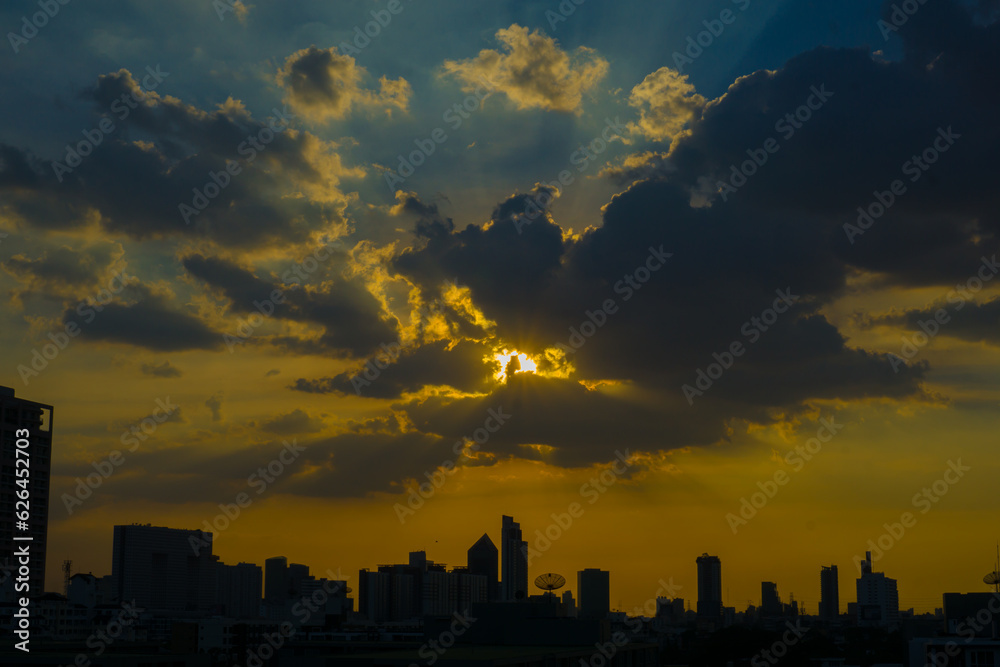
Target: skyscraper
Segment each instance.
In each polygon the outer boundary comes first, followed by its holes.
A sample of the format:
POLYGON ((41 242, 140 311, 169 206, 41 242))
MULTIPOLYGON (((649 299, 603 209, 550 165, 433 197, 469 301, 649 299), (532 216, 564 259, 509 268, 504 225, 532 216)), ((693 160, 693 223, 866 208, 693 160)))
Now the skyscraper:
POLYGON ((609 572, 594 568, 589 568, 578 572, 577 579, 577 592, 579 600, 578 609, 578 617, 583 618, 605 618, 610 611, 610 595, 609 572))
POLYGON ((761 605, 761 613, 772 615, 781 615, 783 611, 780 597, 777 591, 777 585, 773 582, 762 582, 761 605))
POLYGON ((112 576, 117 597, 122 602, 134 600, 137 606, 154 610, 208 611, 213 607, 216 594, 216 564, 211 552, 212 534, 197 530, 185 530, 134 524, 114 526, 112 576), (192 550, 192 543, 200 545, 197 550, 192 550))
POLYGON ((830 566, 823 566, 821 572, 821 598, 819 610, 819 616, 822 621, 830 622, 838 619, 840 614, 839 597, 839 589, 838 570, 836 565, 830 566))
POLYGON ((256 618, 260 616, 260 609, 262 597, 262 569, 258 565, 242 562, 236 565, 227 565, 219 561, 215 563, 216 571, 217 601, 222 614, 238 618, 256 618))
POLYGON ((5 510, 0 519, 0 580, 6 568, 16 572, 18 563, 15 552, 27 546, 28 551, 28 597, 41 596, 44 592, 47 542, 47 533, 53 414, 53 406, 16 398, 14 389, 0 386, 0 505, 5 510), (23 525, 15 512, 24 511, 25 505, 17 505, 19 501, 27 504, 28 519, 23 525), (15 540, 15 537, 30 537, 30 540, 15 540))
POLYGON ((698 570, 698 587, 697 614, 700 619, 714 621, 721 624, 722 613, 721 560, 717 557, 705 553, 696 559, 698 570))
POLYGON ((501 599, 505 601, 518 601, 527 599, 528 583, 527 542, 523 541, 519 523, 513 521, 512 517, 504 515, 502 519, 501 545, 502 551, 502 562, 501 599))
POLYGON ((881 627, 891 630, 899 627, 898 591, 896 580, 886 577, 884 573, 874 572, 871 560, 871 552, 866 552, 866 560, 860 563, 862 575, 856 580, 857 594, 857 618, 859 627, 881 627))
POLYGON ((487 599, 491 601, 499 600, 498 576, 499 556, 499 551, 486 533, 467 551, 467 566, 469 574, 481 575, 485 576, 487 581, 487 599))
POLYGON ((283 557, 273 557, 265 560, 264 575, 264 600, 267 605, 273 607, 283 607, 290 597, 289 592, 290 587, 287 558, 283 557))

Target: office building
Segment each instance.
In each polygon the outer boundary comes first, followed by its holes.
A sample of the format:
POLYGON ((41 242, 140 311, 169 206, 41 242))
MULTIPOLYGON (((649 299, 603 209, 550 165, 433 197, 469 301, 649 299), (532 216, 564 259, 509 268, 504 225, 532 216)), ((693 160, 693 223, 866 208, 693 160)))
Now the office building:
POLYGON ((827 622, 835 621, 839 619, 840 610, 839 599, 839 589, 838 570, 836 565, 823 566, 821 572, 821 597, 819 611, 820 620, 827 622))
POLYGON ((289 592, 290 588, 287 559, 283 557, 273 557, 265 560, 264 575, 264 600, 267 605, 273 607, 283 607, 289 598, 289 592))
POLYGON ((474 545, 467 550, 467 568, 469 573, 486 577, 487 597, 489 601, 498 601, 500 592, 498 580, 499 556, 498 550, 488 535, 484 533, 474 545))
POLYGON ((862 575, 856 581, 857 599, 857 619, 859 627, 878 627, 892 630, 899 627, 898 593, 896 580, 886 577, 884 573, 873 571, 871 559, 871 552, 867 552, 865 561, 861 563, 862 575))
POLYGON ((762 582, 761 587, 761 606, 759 610, 761 614, 778 616, 782 614, 783 609, 776 583, 772 582, 762 582))
POLYGON ((528 593, 528 579, 527 542, 523 541, 520 525, 509 516, 502 516, 501 547, 502 568, 501 587, 501 600, 506 601, 522 601, 527 599, 528 593))
POLYGON ((0 580, 7 568, 14 572, 19 564, 14 552, 28 544, 29 558, 28 591, 19 591, 17 596, 39 597, 44 593, 49 507, 49 492, 53 419, 54 411, 52 406, 15 397, 14 389, 0 386, 0 470, 4 471, 0 478, 0 507, 4 510, 0 518, 0 580), (22 525, 15 514, 24 508, 17 506, 19 492, 27 490, 28 520, 22 525), (27 477, 18 477, 15 470, 28 470, 27 477), (31 540, 15 540, 15 537, 31 537, 31 540), (19 458, 28 463, 19 465, 15 462, 19 458))
POLYGON ((609 572, 593 568, 589 568, 578 572, 577 577, 577 592, 579 600, 578 613, 578 618, 597 618, 602 619, 606 617, 610 611, 610 595, 609 572))
POLYGON ((213 607, 216 595, 215 562, 211 552, 212 534, 197 530, 185 530, 134 524, 114 526, 114 538, 112 572, 117 599, 121 601, 133 601, 140 607, 152 610, 208 611, 213 607), (193 549, 192 544, 200 545, 198 549, 193 549))
POLYGON ((715 556, 711 556, 706 553, 696 559, 698 570, 698 586, 697 615, 700 621, 711 621, 721 625, 722 611, 721 560, 715 556))
POLYGON ((261 609, 263 573, 260 566, 242 562, 236 565, 227 565, 221 562, 216 562, 216 579, 217 593, 216 600, 221 614, 233 618, 259 618, 261 609))

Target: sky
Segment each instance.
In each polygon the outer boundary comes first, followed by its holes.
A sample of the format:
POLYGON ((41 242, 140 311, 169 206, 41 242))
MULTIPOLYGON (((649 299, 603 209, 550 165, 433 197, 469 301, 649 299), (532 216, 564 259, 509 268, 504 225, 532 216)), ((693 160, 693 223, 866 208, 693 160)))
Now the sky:
POLYGON ((296 3, 190 0, 165 5, 123 1, 59 4, 43 16, 35 2, 4 3, 0 87, 0 354, 4 383, 22 397, 55 406, 46 587, 61 590, 61 561, 72 558, 74 571, 109 574, 114 524, 142 523, 215 532, 214 550, 227 564, 276 556, 347 575, 424 550, 431 560, 462 566, 466 551, 485 531, 498 544, 502 514, 515 516, 531 548, 530 574, 573 573, 590 566, 610 570, 612 606, 628 612, 666 590, 695 604, 697 555, 720 556, 726 605, 759 604, 761 580, 817 612, 821 565, 838 565, 842 611, 853 600, 858 558, 874 547, 875 569, 899 580, 900 607, 932 612, 946 591, 987 591, 981 577, 994 568, 1000 351, 996 167, 1000 3, 995 0, 911 0, 902 3, 741 0, 678 2, 383 0, 296 3))

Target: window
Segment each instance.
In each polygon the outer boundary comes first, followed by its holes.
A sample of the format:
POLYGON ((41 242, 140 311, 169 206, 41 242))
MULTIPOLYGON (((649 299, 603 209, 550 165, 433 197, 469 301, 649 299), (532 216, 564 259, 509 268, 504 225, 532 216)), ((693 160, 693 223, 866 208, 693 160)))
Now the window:
POLYGON ((992 651, 978 650, 969 651, 969 667, 995 667, 995 655, 992 651))

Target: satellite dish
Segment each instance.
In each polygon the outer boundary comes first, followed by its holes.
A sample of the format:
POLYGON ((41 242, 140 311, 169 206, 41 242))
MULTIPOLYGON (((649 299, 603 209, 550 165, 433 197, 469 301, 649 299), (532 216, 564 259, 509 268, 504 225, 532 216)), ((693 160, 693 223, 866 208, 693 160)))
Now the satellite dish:
POLYGON ((996 591, 1000 593, 1000 572, 996 571, 987 574, 983 579, 984 583, 994 586, 996 591))
POLYGON ((535 580, 535 586, 543 590, 551 592, 560 588, 566 584, 566 579, 561 575, 554 573, 548 573, 538 576, 535 580))

